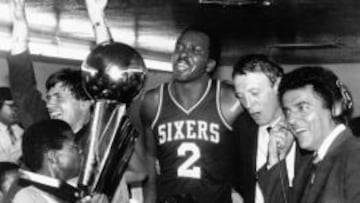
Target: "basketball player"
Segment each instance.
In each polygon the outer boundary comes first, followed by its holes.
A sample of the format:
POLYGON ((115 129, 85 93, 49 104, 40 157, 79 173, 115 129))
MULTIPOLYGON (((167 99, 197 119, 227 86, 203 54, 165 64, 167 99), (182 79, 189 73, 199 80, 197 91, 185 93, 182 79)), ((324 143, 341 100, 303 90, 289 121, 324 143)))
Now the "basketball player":
POLYGON ((140 114, 145 131, 144 135, 145 145, 148 155, 149 179, 144 189, 145 195, 145 202, 167 202, 171 200, 176 202, 223 203, 231 202, 231 186, 230 182, 232 171, 234 143, 231 124, 242 109, 234 94, 232 86, 211 78, 209 74, 214 70, 217 61, 217 48, 206 32, 195 28, 190 28, 183 31, 176 44, 172 59, 173 65, 173 77, 171 81, 147 92, 144 97, 140 110, 140 114))

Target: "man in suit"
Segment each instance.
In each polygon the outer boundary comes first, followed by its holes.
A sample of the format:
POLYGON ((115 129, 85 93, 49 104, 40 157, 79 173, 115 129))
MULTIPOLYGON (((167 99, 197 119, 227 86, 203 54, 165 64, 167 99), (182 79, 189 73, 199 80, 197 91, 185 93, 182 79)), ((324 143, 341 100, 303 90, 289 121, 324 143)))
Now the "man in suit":
POLYGON ((295 179, 293 193, 294 199, 290 202, 313 203, 333 203, 338 202, 345 203, 360 202, 360 141, 352 135, 350 128, 346 125, 352 113, 352 101, 350 93, 346 87, 333 72, 321 67, 302 67, 285 75, 279 87, 279 96, 284 112, 287 121, 297 140, 298 145, 303 149, 314 151, 313 159, 301 165, 295 179))
POLYGON ((239 117, 234 125, 235 133, 239 135, 239 153, 240 159, 238 163, 238 168, 237 189, 243 196, 245 203, 264 203, 264 195, 257 182, 257 172, 268 164, 268 157, 277 162, 279 158, 286 159, 286 169, 285 173, 290 181, 286 181, 291 184, 292 177, 294 176, 295 148, 293 136, 288 132, 285 137, 280 133, 276 133, 277 129, 284 129, 279 126, 285 126, 283 115, 277 96, 279 83, 283 74, 283 69, 263 55, 249 55, 242 58, 235 64, 233 72, 233 78, 236 95, 247 112, 239 117))
POLYGON ((10 88, 6 87, 0 87, 0 162, 8 162, 19 163, 22 153, 21 148, 21 142, 22 138, 23 130, 18 121, 18 116, 15 104, 12 98, 10 88))

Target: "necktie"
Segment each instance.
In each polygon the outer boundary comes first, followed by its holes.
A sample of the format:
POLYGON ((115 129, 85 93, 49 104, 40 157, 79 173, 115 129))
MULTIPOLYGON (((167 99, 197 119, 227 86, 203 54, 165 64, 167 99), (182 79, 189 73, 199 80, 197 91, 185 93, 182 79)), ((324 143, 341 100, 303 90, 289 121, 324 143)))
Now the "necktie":
POLYGON ((272 127, 270 126, 266 128, 267 131, 270 136, 270 133, 272 129, 272 127))
POLYGON ((319 165, 321 160, 320 159, 320 158, 316 152, 313 157, 311 171, 311 175, 310 184, 312 185, 314 183, 316 175, 316 171, 319 165))
POLYGON ((316 178, 316 172, 318 168, 320 163, 320 159, 316 152, 312 158, 311 166, 310 169, 310 173, 307 174, 309 174, 305 185, 304 192, 301 199, 303 200, 300 202, 308 202, 308 199, 311 193, 311 190, 316 178))

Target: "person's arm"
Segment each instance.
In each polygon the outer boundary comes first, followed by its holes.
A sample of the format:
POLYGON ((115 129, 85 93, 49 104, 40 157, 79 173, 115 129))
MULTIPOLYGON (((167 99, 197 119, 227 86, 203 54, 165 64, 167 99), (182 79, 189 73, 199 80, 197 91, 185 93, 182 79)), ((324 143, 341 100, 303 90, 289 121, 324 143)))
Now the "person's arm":
POLYGON ((129 162, 127 170, 125 172, 124 176, 126 180, 126 183, 131 186, 134 185, 140 185, 147 177, 147 171, 145 164, 144 164, 146 160, 146 154, 144 151, 143 136, 139 136, 137 139, 135 146, 135 149, 133 153, 129 162))
POLYGON ((49 119, 49 116, 47 111, 45 102, 42 99, 41 93, 37 89, 34 71, 30 55, 28 51, 28 26, 25 13, 25 0, 9 0, 13 23, 12 42, 10 53, 7 58, 9 69, 9 77, 10 87, 14 101, 18 107, 19 118, 22 125, 26 128, 35 122, 40 120, 49 119))
POLYGON ((28 42, 27 44, 29 32, 28 25, 25 12, 25 0, 9 0, 10 11, 12 20, 13 22, 12 39, 11 50, 10 50, 12 55, 14 55, 22 53, 26 51, 28 47, 28 42))
POLYGON ((225 82, 221 82, 220 93, 220 100, 221 110, 224 117, 227 122, 232 126, 234 122, 237 117, 244 111, 239 101, 236 97, 234 88, 232 85, 225 82))
POLYGON ((140 116, 143 127, 143 133, 144 147, 146 154, 146 163, 147 173, 148 177, 144 184, 144 203, 156 203, 156 161, 157 161, 156 154, 156 143, 151 128, 151 124, 156 114, 159 95, 154 90, 147 93, 144 98, 142 104, 140 108, 140 116))
POLYGON ((94 32, 96 41, 96 44, 100 44, 106 42, 110 42, 112 41, 112 37, 108 26, 107 25, 105 15, 105 10, 108 0, 86 0, 86 6, 91 23, 93 27, 94 32))
MULTIPOLYGON (((238 117, 243 111, 243 109, 235 95, 235 92, 232 85, 225 83, 227 82, 222 82, 221 85, 220 93, 220 97, 221 111, 227 123, 233 127, 235 121, 238 117)), ((239 142, 238 138, 239 139, 238 135, 235 134, 234 137, 233 150, 234 164, 233 168, 232 188, 232 196, 233 202, 243 202, 243 198, 240 193, 239 188, 236 188, 240 185, 237 181, 237 173, 239 173, 239 171, 237 171, 238 167, 244 167, 242 166, 236 165, 238 161, 237 159, 238 157, 238 151, 237 147, 240 147, 237 145, 239 142)))

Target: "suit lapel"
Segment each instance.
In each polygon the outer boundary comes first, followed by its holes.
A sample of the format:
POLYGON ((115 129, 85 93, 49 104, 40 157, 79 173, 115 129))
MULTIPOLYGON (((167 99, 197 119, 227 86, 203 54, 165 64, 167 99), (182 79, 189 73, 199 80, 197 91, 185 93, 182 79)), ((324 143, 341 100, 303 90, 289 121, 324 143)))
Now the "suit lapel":
POLYGON ((322 191, 324 191, 324 187, 326 186, 329 174, 332 169, 334 161, 333 160, 334 155, 336 155, 338 150, 341 150, 340 147, 343 142, 351 136, 352 136, 349 130, 347 129, 341 133, 333 142, 330 146, 323 160, 320 162, 315 174, 315 180, 312 186, 307 199, 306 203, 314 203, 318 202, 322 191))

